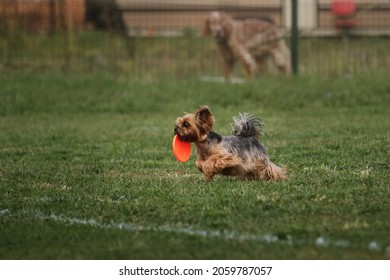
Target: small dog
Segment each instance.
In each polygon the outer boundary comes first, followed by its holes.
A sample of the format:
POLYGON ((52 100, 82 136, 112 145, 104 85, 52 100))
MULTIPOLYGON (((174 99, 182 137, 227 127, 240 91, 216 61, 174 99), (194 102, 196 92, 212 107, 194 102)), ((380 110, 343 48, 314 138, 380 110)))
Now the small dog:
POLYGON ((278 71, 288 76, 291 72, 291 63, 290 52, 283 38, 282 32, 276 25, 269 21, 257 19, 235 20, 226 14, 218 12, 212 12, 206 20, 203 33, 207 36, 211 36, 215 39, 223 58, 224 77, 229 80, 232 74, 233 68, 237 59, 241 60, 249 77, 253 77, 259 68, 263 71, 267 71, 267 64, 270 57, 278 71))
POLYGON ((195 164, 198 169, 203 173, 206 181, 210 181, 217 174, 235 176, 244 179, 275 180, 285 179, 286 175, 285 170, 272 163, 267 155, 266 148, 257 140, 261 133, 262 124, 260 119, 245 113, 233 118, 233 136, 223 136, 216 133, 212 130, 215 120, 208 106, 201 106, 192 114, 187 114, 182 117, 177 118, 174 131, 181 141, 195 143, 197 150, 197 158, 195 164))

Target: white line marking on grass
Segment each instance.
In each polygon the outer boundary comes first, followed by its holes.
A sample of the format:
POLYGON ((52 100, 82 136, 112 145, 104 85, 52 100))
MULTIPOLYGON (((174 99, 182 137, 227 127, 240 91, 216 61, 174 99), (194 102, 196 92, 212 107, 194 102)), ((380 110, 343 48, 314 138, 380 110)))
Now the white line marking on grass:
POLYGON ((292 242, 292 238, 288 235, 286 239, 280 239, 275 235, 266 234, 264 235, 256 235, 227 231, 203 230, 191 228, 179 227, 159 226, 155 227, 151 226, 141 226, 128 223, 116 223, 112 222, 108 223, 102 223, 92 219, 80 219, 63 215, 55 215, 57 214, 46 215, 41 212, 33 210, 27 211, 21 211, 17 213, 13 213, 7 209, 3 210, 0 210, 0 218, 4 216, 14 216, 36 220, 48 220, 65 223, 73 225, 84 225, 98 228, 109 229, 114 229, 125 230, 131 232, 149 231, 150 232, 161 232, 182 234, 203 237, 212 237, 232 240, 255 241, 259 241, 265 243, 270 243, 279 242, 288 244, 292 242))
POLYGON ((366 246, 359 246, 352 244, 348 241, 344 240, 335 240, 320 236, 313 241, 311 240, 293 240, 293 236, 287 235, 281 238, 273 234, 266 234, 258 235, 247 233, 240 233, 232 231, 222 230, 224 231, 214 230, 209 230, 195 229, 191 227, 150 226, 141 226, 128 223, 114 223, 116 222, 102 223, 92 219, 81 219, 73 217, 68 217, 64 215, 55 215, 57 214, 46 215, 40 211, 32 210, 25 210, 14 213, 7 209, 0 209, 0 219, 4 217, 17 217, 26 218, 34 220, 47 220, 74 225, 83 225, 97 228, 123 230, 130 232, 150 232, 173 233, 208 238, 213 238, 237 241, 252 241, 269 244, 274 243, 289 245, 314 245, 318 247, 335 247, 347 249, 350 248, 359 248, 379 252, 383 250, 388 255, 390 251, 390 246, 383 248, 377 241, 372 241, 366 246))

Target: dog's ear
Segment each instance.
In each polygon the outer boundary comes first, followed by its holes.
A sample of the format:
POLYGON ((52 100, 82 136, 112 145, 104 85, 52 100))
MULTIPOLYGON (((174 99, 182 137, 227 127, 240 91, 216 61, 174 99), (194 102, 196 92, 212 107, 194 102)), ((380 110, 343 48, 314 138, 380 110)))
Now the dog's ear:
POLYGON ((206 120, 210 116, 212 116, 211 112, 208 106, 206 105, 204 105, 200 107, 195 111, 195 114, 196 118, 202 121, 206 120))
POLYGON ((233 24, 232 19, 229 15, 225 14, 222 14, 221 23, 222 26, 226 37, 230 37, 233 31, 233 24))
POLYGON ((215 122, 214 118, 208 106, 206 105, 199 107, 195 112, 195 116, 198 123, 205 133, 209 133, 212 129, 213 126, 215 122))
POLYGON ((203 36, 210 36, 211 32, 210 31, 210 17, 207 17, 204 23, 203 31, 202 32, 203 36))

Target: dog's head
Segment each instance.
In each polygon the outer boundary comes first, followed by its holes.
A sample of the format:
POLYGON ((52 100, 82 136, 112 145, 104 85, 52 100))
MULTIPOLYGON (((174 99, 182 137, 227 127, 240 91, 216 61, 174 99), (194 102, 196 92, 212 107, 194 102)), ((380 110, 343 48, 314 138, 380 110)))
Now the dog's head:
POLYGON ((207 106, 202 106, 196 110, 193 114, 187 114, 181 117, 177 118, 174 130, 174 132, 182 141, 189 142, 199 142, 204 141, 209 133, 210 133, 215 122, 214 118, 211 112, 207 106))
POLYGON ((205 21, 204 29, 203 33, 207 36, 211 36, 213 37, 218 41, 222 41, 230 37, 232 30, 232 19, 226 14, 215 11, 211 13, 205 21))

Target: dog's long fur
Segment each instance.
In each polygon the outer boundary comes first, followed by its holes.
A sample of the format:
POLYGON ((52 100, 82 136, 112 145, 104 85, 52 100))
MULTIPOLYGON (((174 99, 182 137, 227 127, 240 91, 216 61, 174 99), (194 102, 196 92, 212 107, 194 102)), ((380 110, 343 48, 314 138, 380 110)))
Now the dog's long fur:
POLYGON ((266 149, 258 140, 258 136, 261 135, 261 130, 262 124, 260 119, 245 113, 233 118, 233 136, 223 136, 218 134, 212 130, 215 120, 208 106, 202 106, 196 110, 193 114, 187 114, 182 117, 177 118, 175 126, 174 133, 183 141, 194 143, 197 149, 197 158, 195 164, 198 169, 203 172, 205 180, 210 181, 217 174, 236 176, 242 179, 278 180, 287 178, 285 170, 272 163, 267 154, 266 149))
POLYGON ((281 31, 276 25, 269 21, 257 19, 235 20, 226 14, 218 12, 212 12, 205 21, 204 31, 204 35, 214 37, 223 58, 224 77, 227 79, 231 78, 234 65, 237 59, 241 60, 249 77, 253 77, 259 68, 265 72, 267 69, 268 60, 270 57, 274 64, 280 72, 286 75, 290 75, 291 71, 290 51, 285 42, 281 31))

